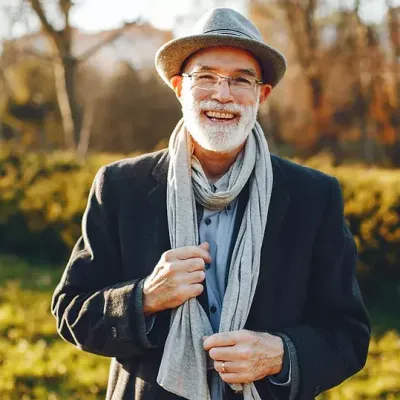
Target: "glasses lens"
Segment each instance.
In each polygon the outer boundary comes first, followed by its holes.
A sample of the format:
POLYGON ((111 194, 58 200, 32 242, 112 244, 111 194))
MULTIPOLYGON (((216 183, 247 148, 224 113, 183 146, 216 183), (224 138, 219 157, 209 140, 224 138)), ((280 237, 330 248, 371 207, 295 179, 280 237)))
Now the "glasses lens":
MULTIPOLYGON (((214 89, 218 84, 220 80, 220 76, 214 73, 210 72, 196 72, 191 74, 192 81, 193 85, 203 89, 214 89)), ((246 91, 250 91, 255 92, 256 90, 257 82, 254 78, 246 76, 238 76, 230 78, 224 78, 230 80, 229 84, 232 91, 238 93, 246 91)))
POLYGON ((201 88, 206 88, 206 89, 214 87, 218 82, 219 78, 218 75, 208 72, 201 72, 197 73, 193 73, 192 76, 193 84, 201 88))
POLYGON ((231 81, 231 89, 239 91, 246 90, 248 90, 255 91, 256 85, 256 81, 253 79, 249 77, 245 76, 240 76, 233 78, 231 81))

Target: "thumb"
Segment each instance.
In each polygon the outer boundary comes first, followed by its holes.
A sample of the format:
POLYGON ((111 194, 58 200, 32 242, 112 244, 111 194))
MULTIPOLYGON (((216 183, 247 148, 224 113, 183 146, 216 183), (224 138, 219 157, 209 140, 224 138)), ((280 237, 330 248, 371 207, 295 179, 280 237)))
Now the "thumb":
POLYGON ((208 250, 209 248, 209 244, 208 242, 204 242, 200 244, 199 247, 205 250, 208 250))

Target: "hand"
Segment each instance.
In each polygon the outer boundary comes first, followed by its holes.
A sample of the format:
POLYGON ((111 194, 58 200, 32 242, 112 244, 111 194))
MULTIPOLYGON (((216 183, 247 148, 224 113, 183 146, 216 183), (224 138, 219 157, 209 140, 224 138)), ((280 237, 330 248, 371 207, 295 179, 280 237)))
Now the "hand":
POLYGON ((282 338, 266 333, 241 330, 215 334, 206 338, 203 343, 204 349, 209 352, 210 357, 214 360, 214 367, 219 373, 221 379, 227 383, 238 383, 242 384, 249 383, 280 372, 282 368, 284 349, 282 338))
POLYGON ((199 246, 194 246, 184 247, 167 251, 161 256, 160 260, 151 275, 146 278, 143 289, 143 306, 145 316, 167 309, 174 308, 179 306, 189 299, 200 295, 204 289, 201 283, 205 278, 205 263, 211 263, 211 258, 209 252, 209 244, 206 241, 199 246))

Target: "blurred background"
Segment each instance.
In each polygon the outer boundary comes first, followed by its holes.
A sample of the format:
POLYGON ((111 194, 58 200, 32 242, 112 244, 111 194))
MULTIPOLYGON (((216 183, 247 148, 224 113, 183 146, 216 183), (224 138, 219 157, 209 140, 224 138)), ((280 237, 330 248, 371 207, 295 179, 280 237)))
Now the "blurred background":
POLYGON ((346 217, 357 242, 360 256, 358 276, 373 325, 373 339, 365 369, 320 399, 400 399, 400 37, 400 0, 146 0, 0 0, 0 399, 104 399, 109 359, 81 352, 58 338, 50 309, 51 294, 59 280, 73 245, 80 234, 80 224, 92 180, 100 166, 118 159, 166 147, 169 136, 181 115, 180 106, 173 93, 155 73, 154 54, 161 45, 172 38, 189 32, 195 20, 212 6, 227 6, 242 12, 256 23, 267 42, 281 50, 287 58, 289 67, 284 79, 273 92, 268 103, 261 106, 259 118, 274 153, 336 176, 342 184, 346 217))

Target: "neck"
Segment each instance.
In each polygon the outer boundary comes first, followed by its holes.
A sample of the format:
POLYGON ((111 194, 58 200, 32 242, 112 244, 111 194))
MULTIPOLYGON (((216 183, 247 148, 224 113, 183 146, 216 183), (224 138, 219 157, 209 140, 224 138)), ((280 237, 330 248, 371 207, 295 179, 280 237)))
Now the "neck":
POLYGON ((204 171, 209 181, 215 182, 227 172, 238 156, 244 147, 245 143, 233 150, 228 152, 218 152, 207 150, 201 147, 198 143, 193 140, 194 150, 194 154, 201 164, 204 171))

